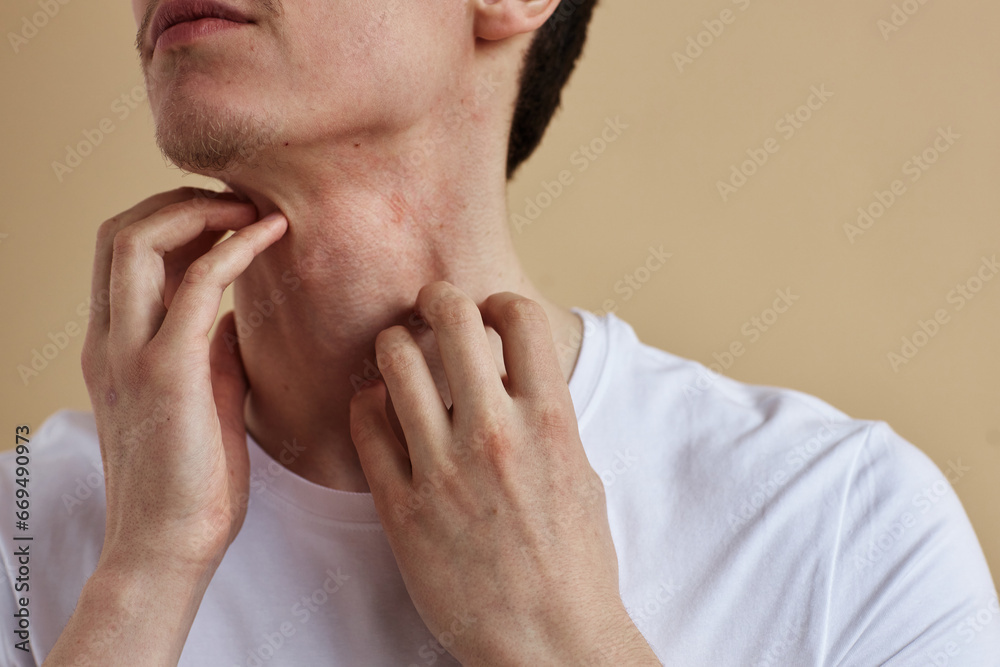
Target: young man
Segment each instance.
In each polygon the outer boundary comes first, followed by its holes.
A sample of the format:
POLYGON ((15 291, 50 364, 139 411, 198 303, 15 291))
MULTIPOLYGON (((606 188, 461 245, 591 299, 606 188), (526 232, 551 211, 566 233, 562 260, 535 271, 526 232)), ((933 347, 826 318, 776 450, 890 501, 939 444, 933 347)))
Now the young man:
POLYGON ((151 197, 100 226, 95 257, 90 318, 82 363, 94 413, 58 411, 17 454, 3 455, 0 494, 9 499, 24 487, 31 504, 26 530, 7 512, 2 524, 6 584, 0 610, 9 623, 2 656, 11 665, 414 665, 451 664, 759 665, 994 664, 1000 650, 1000 614, 994 584, 970 523, 942 471, 883 422, 856 420, 802 392, 740 383, 641 342, 621 319, 558 306, 540 295, 519 266, 506 226, 505 181, 537 145, 584 40, 593 3, 586 0, 357 1, 279 0, 133 0, 139 48, 161 149, 177 166, 224 181, 228 194, 181 189, 151 197), (236 308, 209 338, 224 289, 234 282, 236 308))

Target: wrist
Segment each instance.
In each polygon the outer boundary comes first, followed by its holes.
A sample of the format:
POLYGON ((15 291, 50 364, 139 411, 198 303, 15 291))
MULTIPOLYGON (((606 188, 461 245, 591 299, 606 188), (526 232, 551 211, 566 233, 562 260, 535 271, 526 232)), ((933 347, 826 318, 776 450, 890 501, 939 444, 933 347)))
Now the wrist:
POLYGON ((166 530, 145 529, 111 530, 106 534, 97 569, 129 576, 142 576, 146 573, 164 573, 177 580, 185 580, 210 578, 219 565, 232 540, 230 526, 222 524, 196 530, 192 528, 166 530))
POLYGON ((192 558, 158 549, 145 549, 137 546, 125 547, 113 547, 106 543, 103 548, 96 568, 86 585, 105 586, 125 603, 151 599, 155 596, 160 601, 164 601, 179 607, 182 601, 193 601, 197 606, 222 559, 221 553, 216 557, 192 558))
POLYGON ((624 665, 639 667, 662 667, 661 663, 623 606, 612 611, 601 624, 580 639, 576 645, 578 649, 572 657, 574 664, 598 667, 624 665))
POLYGON ((633 667, 663 667, 661 663, 630 617, 621 600, 618 598, 607 603, 582 609, 583 605, 576 605, 565 613, 548 613, 517 634, 518 641, 510 641, 510 634, 504 637, 483 638, 474 655, 468 656, 468 664, 522 665, 529 664, 570 664, 585 667, 617 667, 624 664, 633 667), (580 616, 582 610, 588 615, 580 616))
POLYGON ((84 586, 73 614, 45 662, 46 667, 61 667, 65 665, 100 665, 104 667, 124 667, 134 665, 137 656, 143 656, 143 664, 157 667, 177 665, 192 624, 214 569, 198 571, 170 566, 159 567, 153 562, 103 553, 101 561, 84 586))

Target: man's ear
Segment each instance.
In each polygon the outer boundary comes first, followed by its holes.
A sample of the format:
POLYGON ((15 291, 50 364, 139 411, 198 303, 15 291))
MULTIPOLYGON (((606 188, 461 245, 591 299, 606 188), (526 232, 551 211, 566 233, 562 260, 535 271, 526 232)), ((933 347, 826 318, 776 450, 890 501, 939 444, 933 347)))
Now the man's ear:
POLYGON ((553 12, 558 8, 561 0, 472 0, 475 8, 475 31, 476 37, 488 40, 501 40, 520 34, 532 32, 542 26, 553 12))

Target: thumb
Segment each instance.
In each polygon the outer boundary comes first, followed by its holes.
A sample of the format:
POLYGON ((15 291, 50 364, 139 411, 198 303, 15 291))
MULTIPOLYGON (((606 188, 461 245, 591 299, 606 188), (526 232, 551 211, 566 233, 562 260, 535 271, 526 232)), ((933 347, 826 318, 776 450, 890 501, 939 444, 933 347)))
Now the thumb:
POLYGON ((211 379, 216 406, 223 434, 223 441, 227 448, 233 444, 245 446, 244 404, 248 389, 248 381, 242 361, 236 329, 234 312, 230 311, 221 318, 210 346, 211 379))

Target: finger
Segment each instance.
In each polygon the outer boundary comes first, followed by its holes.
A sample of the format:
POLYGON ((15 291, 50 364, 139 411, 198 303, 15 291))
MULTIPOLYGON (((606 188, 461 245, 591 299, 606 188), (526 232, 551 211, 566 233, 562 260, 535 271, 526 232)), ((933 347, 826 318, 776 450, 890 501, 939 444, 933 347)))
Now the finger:
POLYGON ((223 431, 238 434, 243 433, 245 438, 244 404, 248 389, 248 380, 241 358, 235 322, 234 312, 230 311, 220 319, 210 346, 210 362, 213 393, 223 431))
POLYGON ((386 414, 387 388, 381 380, 373 380, 370 385, 364 386, 352 397, 350 404, 350 430, 352 439, 358 452, 359 459, 376 502, 384 507, 395 490, 409 484, 412 477, 410 461, 393 431, 386 414))
POLYGON ((241 229, 192 263, 188 268, 159 330, 153 338, 168 347, 187 348, 206 338, 217 317, 224 289, 244 272, 254 258, 282 236, 287 228, 287 220, 279 213, 241 229))
POLYGON ((451 432, 451 422, 449 413, 440 396, 422 351, 406 327, 399 325, 380 331, 375 341, 377 365, 391 397, 391 403, 404 434, 410 458, 415 468, 426 469, 445 448, 451 432))
POLYGON ((250 472, 250 465, 244 416, 244 406, 249 387, 249 383, 240 354, 234 314, 231 310, 221 318, 210 346, 210 362, 212 387, 222 434, 222 440, 231 472, 239 479, 247 479, 250 472))
POLYGON ((167 205, 196 198, 207 201, 216 198, 225 201, 239 201, 232 193, 217 193, 197 188, 183 187, 149 197, 126 211, 105 221, 98 230, 94 258, 91 291, 91 320, 88 326, 101 336, 107 335, 110 324, 110 283, 114 238, 118 231, 131 224, 145 218, 167 205))
POLYGON ((504 362, 508 378, 507 387, 511 396, 538 399, 568 392, 567 384, 559 363, 547 316, 543 307, 536 302, 511 292, 501 292, 489 296, 480 306, 485 324, 493 328, 501 338, 504 362))
POLYGON ((169 309, 171 301, 187 269, 194 260, 205 254, 221 239, 229 232, 225 230, 203 232, 197 238, 173 251, 164 254, 163 259, 165 278, 163 293, 163 304, 165 309, 169 309))
POLYGON ((420 315, 430 326, 436 337, 451 396, 454 419, 459 423, 474 421, 488 408, 493 409, 499 402, 510 401, 502 383, 479 309, 469 297, 448 282, 438 281, 424 286, 418 294, 416 303, 420 315))
POLYGON ((166 253, 176 250, 198 238, 202 233, 243 228, 256 221, 256 209, 253 205, 224 201, 206 201, 193 199, 167 205, 149 216, 120 230, 113 241, 112 269, 110 281, 111 295, 111 314, 109 341, 117 347, 127 349, 145 344, 154 336, 167 313, 164 303, 166 267, 163 260, 166 253))

